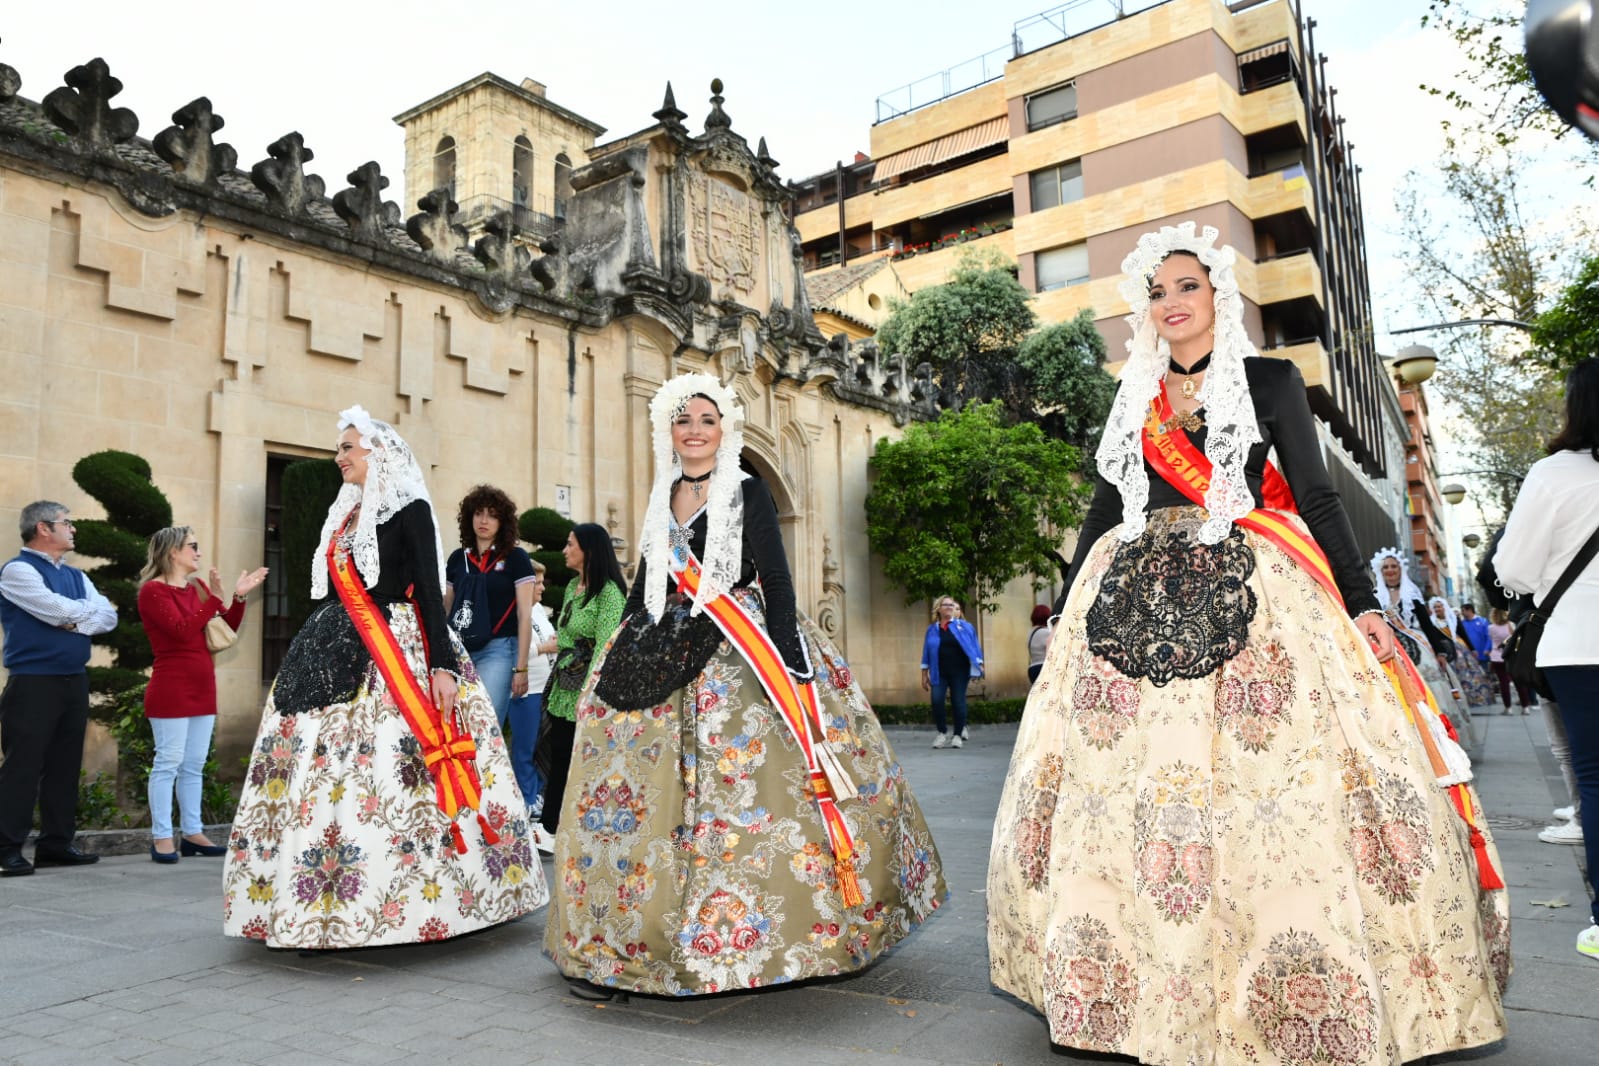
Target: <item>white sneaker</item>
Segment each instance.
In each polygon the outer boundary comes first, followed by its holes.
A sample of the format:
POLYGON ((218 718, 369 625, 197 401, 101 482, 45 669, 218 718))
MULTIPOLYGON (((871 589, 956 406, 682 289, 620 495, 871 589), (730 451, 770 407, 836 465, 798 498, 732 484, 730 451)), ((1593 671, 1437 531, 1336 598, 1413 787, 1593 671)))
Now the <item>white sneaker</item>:
POLYGON ((1575 817, 1576 813, 1576 809, 1574 805, 1570 805, 1556 809, 1552 813, 1553 817, 1559 821, 1572 821, 1575 817))
POLYGON ((544 829, 540 823, 535 822, 532 826, 531 833, 532 840, 538 851, 547 854, 553 854, 555 850, 554 838, 544 829))
POLYGON ((544 804, 544 799, 541 795, 536 801, 528 806, 528 814, 530 818, 538 820, 542 815, 544 804))
POLYGON ((949 746, 950 742, 950 738, 948 734, 940 733, 936 736, 932 746, 935 749, 941 749, 949 746))
POLYGON ((960 734, 960 739, 965 740, 969 740, 969 727, 963 727, 960 734))
POLYGON ((1584 835, 1581 827, 1575 823, 1569 822, 1561 825, 1547 827, 1539 832, 1538 837, 1543 842, 1553 844, 1580 845, 1584 844, 1584 835))
POLYGON ((1587 929, 1578 934, 1575 947, 1578 953, 1599 960, 1599 924, 1591 924, 1587 929))
POLYGON ((962 737, 957 735, 951 739, 950 747, 956 749, 962 748, 964 743, 962 737))

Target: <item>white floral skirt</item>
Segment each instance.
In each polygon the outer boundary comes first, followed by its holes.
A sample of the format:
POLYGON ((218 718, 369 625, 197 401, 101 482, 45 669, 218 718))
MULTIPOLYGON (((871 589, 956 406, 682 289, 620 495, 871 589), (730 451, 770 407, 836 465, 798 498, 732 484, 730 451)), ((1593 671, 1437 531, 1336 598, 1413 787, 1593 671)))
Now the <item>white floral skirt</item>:
POLYGON ((1197 546, 1198 508, 1154 511, 1145 537, 1123 546, 1112 530, 1093 548, 1069 598, 1041 674, 1031 690, 994 828, 988 882, 989 947, 993 982, 1043 1012, 1052 1042, 1161 1064, 1392 1063, 1495 1041, 1506 1031, 1501 995, 1509 970, 1507 893, 1481 890, 1466 826, 1436 782, 1419 739, 1360 634, 1343 611, 1290 557, 1262 537, 1241 530, 1215 549, 1197 546))
MULTIPOLYGON (((513 919, 546 903, 549 891, 530 844, 527 815, 489 699, 457 639, 454 648, 463 672, 456 712, 477 743, 477 767, 483 787, 481 812, 499 841, 487 844, 475 811, 462 809, 454 821, 468 847, 456 850, 449 820, 437 806, 434 784, 415 738, 374 665, 352 700, 293 715, 278 715, 269 696, 230 838, 224 877, 224 929, 227 935, 263 940, 272 947, 320 949, 362 947, 439 940, 513 919)), ((390 629, 425 690, 428 676, 421 633, 410 605, 391 607, 390 629)))

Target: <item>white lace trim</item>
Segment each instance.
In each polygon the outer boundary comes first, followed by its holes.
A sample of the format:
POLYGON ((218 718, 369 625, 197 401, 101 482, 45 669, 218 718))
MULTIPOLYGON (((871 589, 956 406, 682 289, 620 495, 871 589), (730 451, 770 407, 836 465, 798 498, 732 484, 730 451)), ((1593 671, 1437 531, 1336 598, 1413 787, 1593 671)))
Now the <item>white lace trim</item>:
POLYGON ((327 553, 333 537, 357 502, 362 508, 351 540, 351 555, 368 588, 378 583, 380 568, 376 529, 409 503, 419 499, 428 502, 432 516, 436 561, 441 589, 444 582, 444 556, 436 515, 419 464, 405 441, 390 424, 372 418, 359 404, 339 413, 339 433, 352 426, 359 431, 361 446, 370 449, 366 476, 362 485, 345 483, 329 511, 312 565, 311 595, 317 600, 328 595, 327 553))
POLYGON ((710 374, 696 373, 677 376, 662 385, 650 404, 655 474, 641 534, 641 553, 646 565, 645 608, 656 621, 663 616, 671 557, 669 535, 672 519, 670 504, 673 485, 683 473, 672 443, 671 424, 694 394, 709 396, 721 413, 723 435, 710 481, 707 502, 707 540, 701 563, 704 570, 692 613, 701 614, 704 604, 731 590, 741 573, 743 504, 741 484, 746 474, 740 469, 745 413, 735 393, 710 374))
POLYGON ((1096 455, 1098 471, 1120 491, 1123 503, 1122 541, 1130 541, 1143 534, 1150 479, 1144 465, 1141 436, 1144 422, 1170 358, 1169 346, 1158 337, 1149 311, 1148 281, 1168 254, 1179 250, 1194 253, 1207 268, 1215 293, 1215 333, 1213 354, 1200 395, 1209 428, 1204 451, 1215 467, 1204 504, 1209 513, 1198 534, 1201 543, 1217 544, 1229 533, 1232 523, 1255 507, 1244 472, 1250 448, 1261 440, 1243 361, 1257 353, 1244 328, 1244 308, 1235 273, 1236 253, 1232 246, 1213 247, 1219 232, 1208 225, 1197 237, 1193 221, 1143 235, 1121 266, 1126 277, 1119 290, 1132 309, 1126 319, 1132 331, 1120 386, 1096 455))
POLYGON ((1395 546, 1381 549, 1371 557, 1370 565, 1380 603, 1386 611, 1396 614, 1408 629, 1419 629, 1414 607, 1415 602, 1425 598, 1409 574, 1409 564, 1407 556, 1395 546), (1382 562, 1389 557, 1399 561, 1401 572, 1399 591, 1401 602, 1397 605, 1393 604, 1390 591, 1381 573, 1382 562))
POLYGON ((1443 603, 1445 610, 1445 618, 1443 624, 1446 628, 1446 633, 1451 639, 1455 639, 1457 620, 1457 615, 1453 607, 1442 596, 1434 596, 1427 603, 1428 612, 1432 615, 1429 619, 1435 627, 1439 624, 1434 613, 1435 604, 1443 603))

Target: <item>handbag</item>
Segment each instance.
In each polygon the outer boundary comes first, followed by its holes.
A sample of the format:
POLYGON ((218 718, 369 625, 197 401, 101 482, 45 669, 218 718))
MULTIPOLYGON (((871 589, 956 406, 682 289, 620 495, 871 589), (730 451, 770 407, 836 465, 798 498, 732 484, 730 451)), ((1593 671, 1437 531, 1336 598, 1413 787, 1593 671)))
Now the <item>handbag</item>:
POLYGON ((1599 530, 1595 530, 1561 575, 1542 604, 1534 606, 1517 625, 1504 647, 1504 657, 1510 677, 1519 684, 1529 686, 1548 700, 1556 698, 1544 674, 1536 665, 1537 651, 1546 624, 1562 596, 1599 552, 1599 530))
MULTIPOLYGON (((204 633, 207 650, 213 655, 232 647, 238 640, 238 634, 221 615, 217 615, 208 620, 204 629, 204 633)), ((209 592, 201 584, 202 595, 209 598, 209 592)))

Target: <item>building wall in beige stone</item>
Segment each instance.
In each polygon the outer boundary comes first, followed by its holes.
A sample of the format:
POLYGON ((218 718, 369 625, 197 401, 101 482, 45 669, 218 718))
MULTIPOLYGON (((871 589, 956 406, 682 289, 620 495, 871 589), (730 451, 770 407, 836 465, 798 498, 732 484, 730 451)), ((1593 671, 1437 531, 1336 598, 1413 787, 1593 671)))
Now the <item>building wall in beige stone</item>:
POLYGON ((1217 9, 1225 16, 1225 8, 1214 0, 1171 0, 1171 2, 1028 54, 1007 64, 1004 83, 1007 97, 1029 95, 1081 76, 1088 72, 1152 51, 1168 43, 1211 31, 1215 26, 1217 9))
POLYGON ((870 155, 879 162, 893 154, 969 128, 1007 113, 1005 80, 996 80, 896 118, 873 125, 870 135, 870 155))
POLYGON ((1009 193, 1012 183, 1013 167, 1007 155, 1001 154, 931 177, 875 192, 873 226, 879 230, 989 196, 1009 193))
POLYGON ((947 281, 949 273, 964 254, 993 250, 1010 258, 1014 258, 1014 230, 1003 230, 990 235, 895 261, 893 265, 906 288, 912 292, 947 281))
POLYGON ((1086 71, 1076 79, 1080 111, 1094 112, 1138 100, 1155 92, 1210 75, 1218 75, 1236 91, 1238 86, 1236 54, 1219 35, 1207 29, 1194 35, 1171 41, 1086 71))
POLYGON ((1224 118, 1218 114, 1192 122, 1174 126, 1155 134, 1093 152, 1083 158, 1084 195, 1089 196, 1137 184, 1185 169, 1195 160, 1223 160, 1241 173, 1248 173, 1248 155, 1243 136, 1224 118))
MULTIPOLYGON (((259 564, 265 557, 265 479, 269 455, 329 455, 340 409, 357 402, 398 427, 424 464, 448 548, 457 500, 485 478, 508 490, 520 508, 555 505, 558 486, 570 487, 573 519, 600 521, 622 540, 624 561, 636 561, 638 530, 652 477, 646 404, 656 385, 671 373, 707 367, 730 374, 735 354, 679 351, 678 339, 651 318, 627 317, 599 330, 574 329, 520 310, 493 316, 462 292, 266 235, 247 236, 218 221, 184 212, 155 221, 136 215, 112 192, 4 168, 0 173, 0 266, 17 283, 0 288, 0 362, 14 383, 0 400, 0 527, 10 527, 27 501, 54 497, 87 518, 103 513, 71 480, 71 465, 89 451, 115 447, 145 456, 179 523, 193 525, 208 557, 228 573, 259 564)), ((803 389, 764 362, 737 379, 750 394, 750 453, 775 482, 803 609, 833 603, 845 646, 874 699, 919 700, 912 648, 924 627, 887 592, 862 530, 870 446, 901 431, 888 416, 839 403, 814 386, 803 389), (824 557, 831 557, 842 592, 824 589, 824 557)), ((217 657, 220 759, 233 766, 254 735, 264 694, 260 681, 260 599, 251 601, 240 645, 217 657)), ((1019 654, 993 662, 994 685, 1017 693, 1025 684, 1025 657, 1019 654)))

